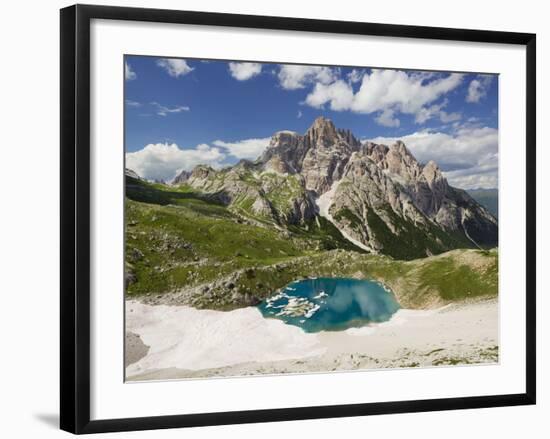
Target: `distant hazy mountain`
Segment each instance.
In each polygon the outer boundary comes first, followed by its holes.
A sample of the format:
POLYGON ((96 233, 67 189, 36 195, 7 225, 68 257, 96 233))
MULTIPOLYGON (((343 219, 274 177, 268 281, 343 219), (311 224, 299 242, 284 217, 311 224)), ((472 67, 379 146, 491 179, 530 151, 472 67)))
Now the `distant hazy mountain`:
POLYGON ((424 165, 420 164, 401 141, 390 146, 358 141, 349 130, 338 130, 329 119, 319 117, 304 135, 289 131, 274 133, 269 146, 261 157, 254 162, 243 160, 233 167, 217 170, 201 165, 176 177, 172 184, 186 187, 190 190, 221 203, 240 215, 280 229, 305 228, 320 217, 333 223, 347 240, 356 246, 372 252, 386 254, 398 258, 408 259, 440 253, 454 248, 477 247, 492 247, 497 245, 498 225, 496 218, 487 209, 464 191, 450 186, 435 162, 431 161, 424 165))
POLYGON ((467 191, 475 200, 483 206, 496 218, 498 218, 498 189, 473 189, 467 191))

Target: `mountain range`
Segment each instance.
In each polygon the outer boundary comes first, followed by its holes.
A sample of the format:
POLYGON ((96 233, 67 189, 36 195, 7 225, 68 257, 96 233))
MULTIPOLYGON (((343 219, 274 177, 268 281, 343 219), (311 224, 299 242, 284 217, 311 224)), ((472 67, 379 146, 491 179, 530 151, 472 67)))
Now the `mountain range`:
POLYGON ((289 131, 281 131, 274 134, 267 149, 256 161, 242 160, 236 165, 218 170, 202 165, 180 173, 170 184, 177 186, 186 186, 229 207, 234 211, 258 222, 278 228, 303 227, 321 215, 337 227, 347 240, 363 250, 404 259, 427 256, 456 248, 487 248, 498 246, 498 223, 495 217, 465 191, 449 185, 435 161, 422 164, 416 159, 403 142, 399 141, 389 146, 370 142, 361 142, 348 130, 337 129, 329 118, 318 117, 304 135, 289 131))

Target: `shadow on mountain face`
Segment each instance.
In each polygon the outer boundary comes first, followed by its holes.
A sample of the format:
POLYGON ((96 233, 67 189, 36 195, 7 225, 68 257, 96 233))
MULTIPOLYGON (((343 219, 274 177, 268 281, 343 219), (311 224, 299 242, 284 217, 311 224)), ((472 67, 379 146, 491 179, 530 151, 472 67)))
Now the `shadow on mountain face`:
POLYGON ((168 187, 162 189, 157 189, 154 184, 149 184, 128 176, 126 176, 125 194, 130 200, 141 202, 166 206, 164 205, 176 204, 180 201, 185 200, 196 200, 219 205, 226 205, 223 201, 228 196, 222 192, 207 195, 196 192, 192 192, 173 190, 169 190, 168 187))

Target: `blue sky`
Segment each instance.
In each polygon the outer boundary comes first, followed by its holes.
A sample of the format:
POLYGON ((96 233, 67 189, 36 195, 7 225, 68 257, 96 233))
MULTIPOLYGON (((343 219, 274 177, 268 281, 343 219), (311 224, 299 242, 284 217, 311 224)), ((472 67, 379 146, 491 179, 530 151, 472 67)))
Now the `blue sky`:
POLYGON ((316 117, 323 115, 333 120, 337 127, 350 129, 358 138, 387 144, 401 138, 420 161, 436 160, 453 186, 466 187, 496 187, 498 183, 498 77, 494 75, 462 74, 346 67, 286 65, 267 63, 247 63, 190 59, 125 56, 126 164, 145 178, 170 180, 180 169, 192 169, 196 164, 205 163, 218 167, 234 163, 242 158, 255 159, 266 147, 272 134, 280 130, 290 130, 304 133, 316 117))

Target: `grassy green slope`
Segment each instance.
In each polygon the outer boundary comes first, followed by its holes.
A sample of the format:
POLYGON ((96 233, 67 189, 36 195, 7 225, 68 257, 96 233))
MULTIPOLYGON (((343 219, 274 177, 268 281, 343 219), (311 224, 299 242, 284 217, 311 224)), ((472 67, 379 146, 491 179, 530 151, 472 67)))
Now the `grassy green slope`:
POLYGON ((399 261, 386 256, 365 254, 345 240, 335 227, 322 217, 284 231, 247 221, 211 199, 185 189, 151 184, 128 178, 126 206, 126 268, 129 278, 127 293, 131 296, 139 295, 153 303, 172 297, 176 303, 187 303, 200 308, 231 309, 252 304, 268 296, 291 281, 306 277, 337 276, 378 279, 392 288, 402 306, 410 308, 424 308, 464 299, 496 296, 498 253, 475 250, 456 250, 436 256, 410 261, 399 261))
POLYGON ((411 308, 422 308, 442 305, 449 302, 487 297, 496 297, 498 293, 498 250, 488 251, 469 249, 467 250, 455 250, 435 256, 410 261, 380 260, 366 267, 364 274, 384 282, 395 291, 402 305, 411 308))
POLYGON ((128 287, 129 294, 172 291, 187 285, 211 281, 240 269, 258 265, 268 265, 316 252, 334 248, 355 249, 338 231, 334 226, 323 219, 292 228, 292 232, 282 231, 273 227, 261 226, 255 221, 248 221, 207 196, 192 192, 186 187, 175 188, 144 182, 127 177, 126 194, 126 237, 127 269, 132 275, 128 287))

